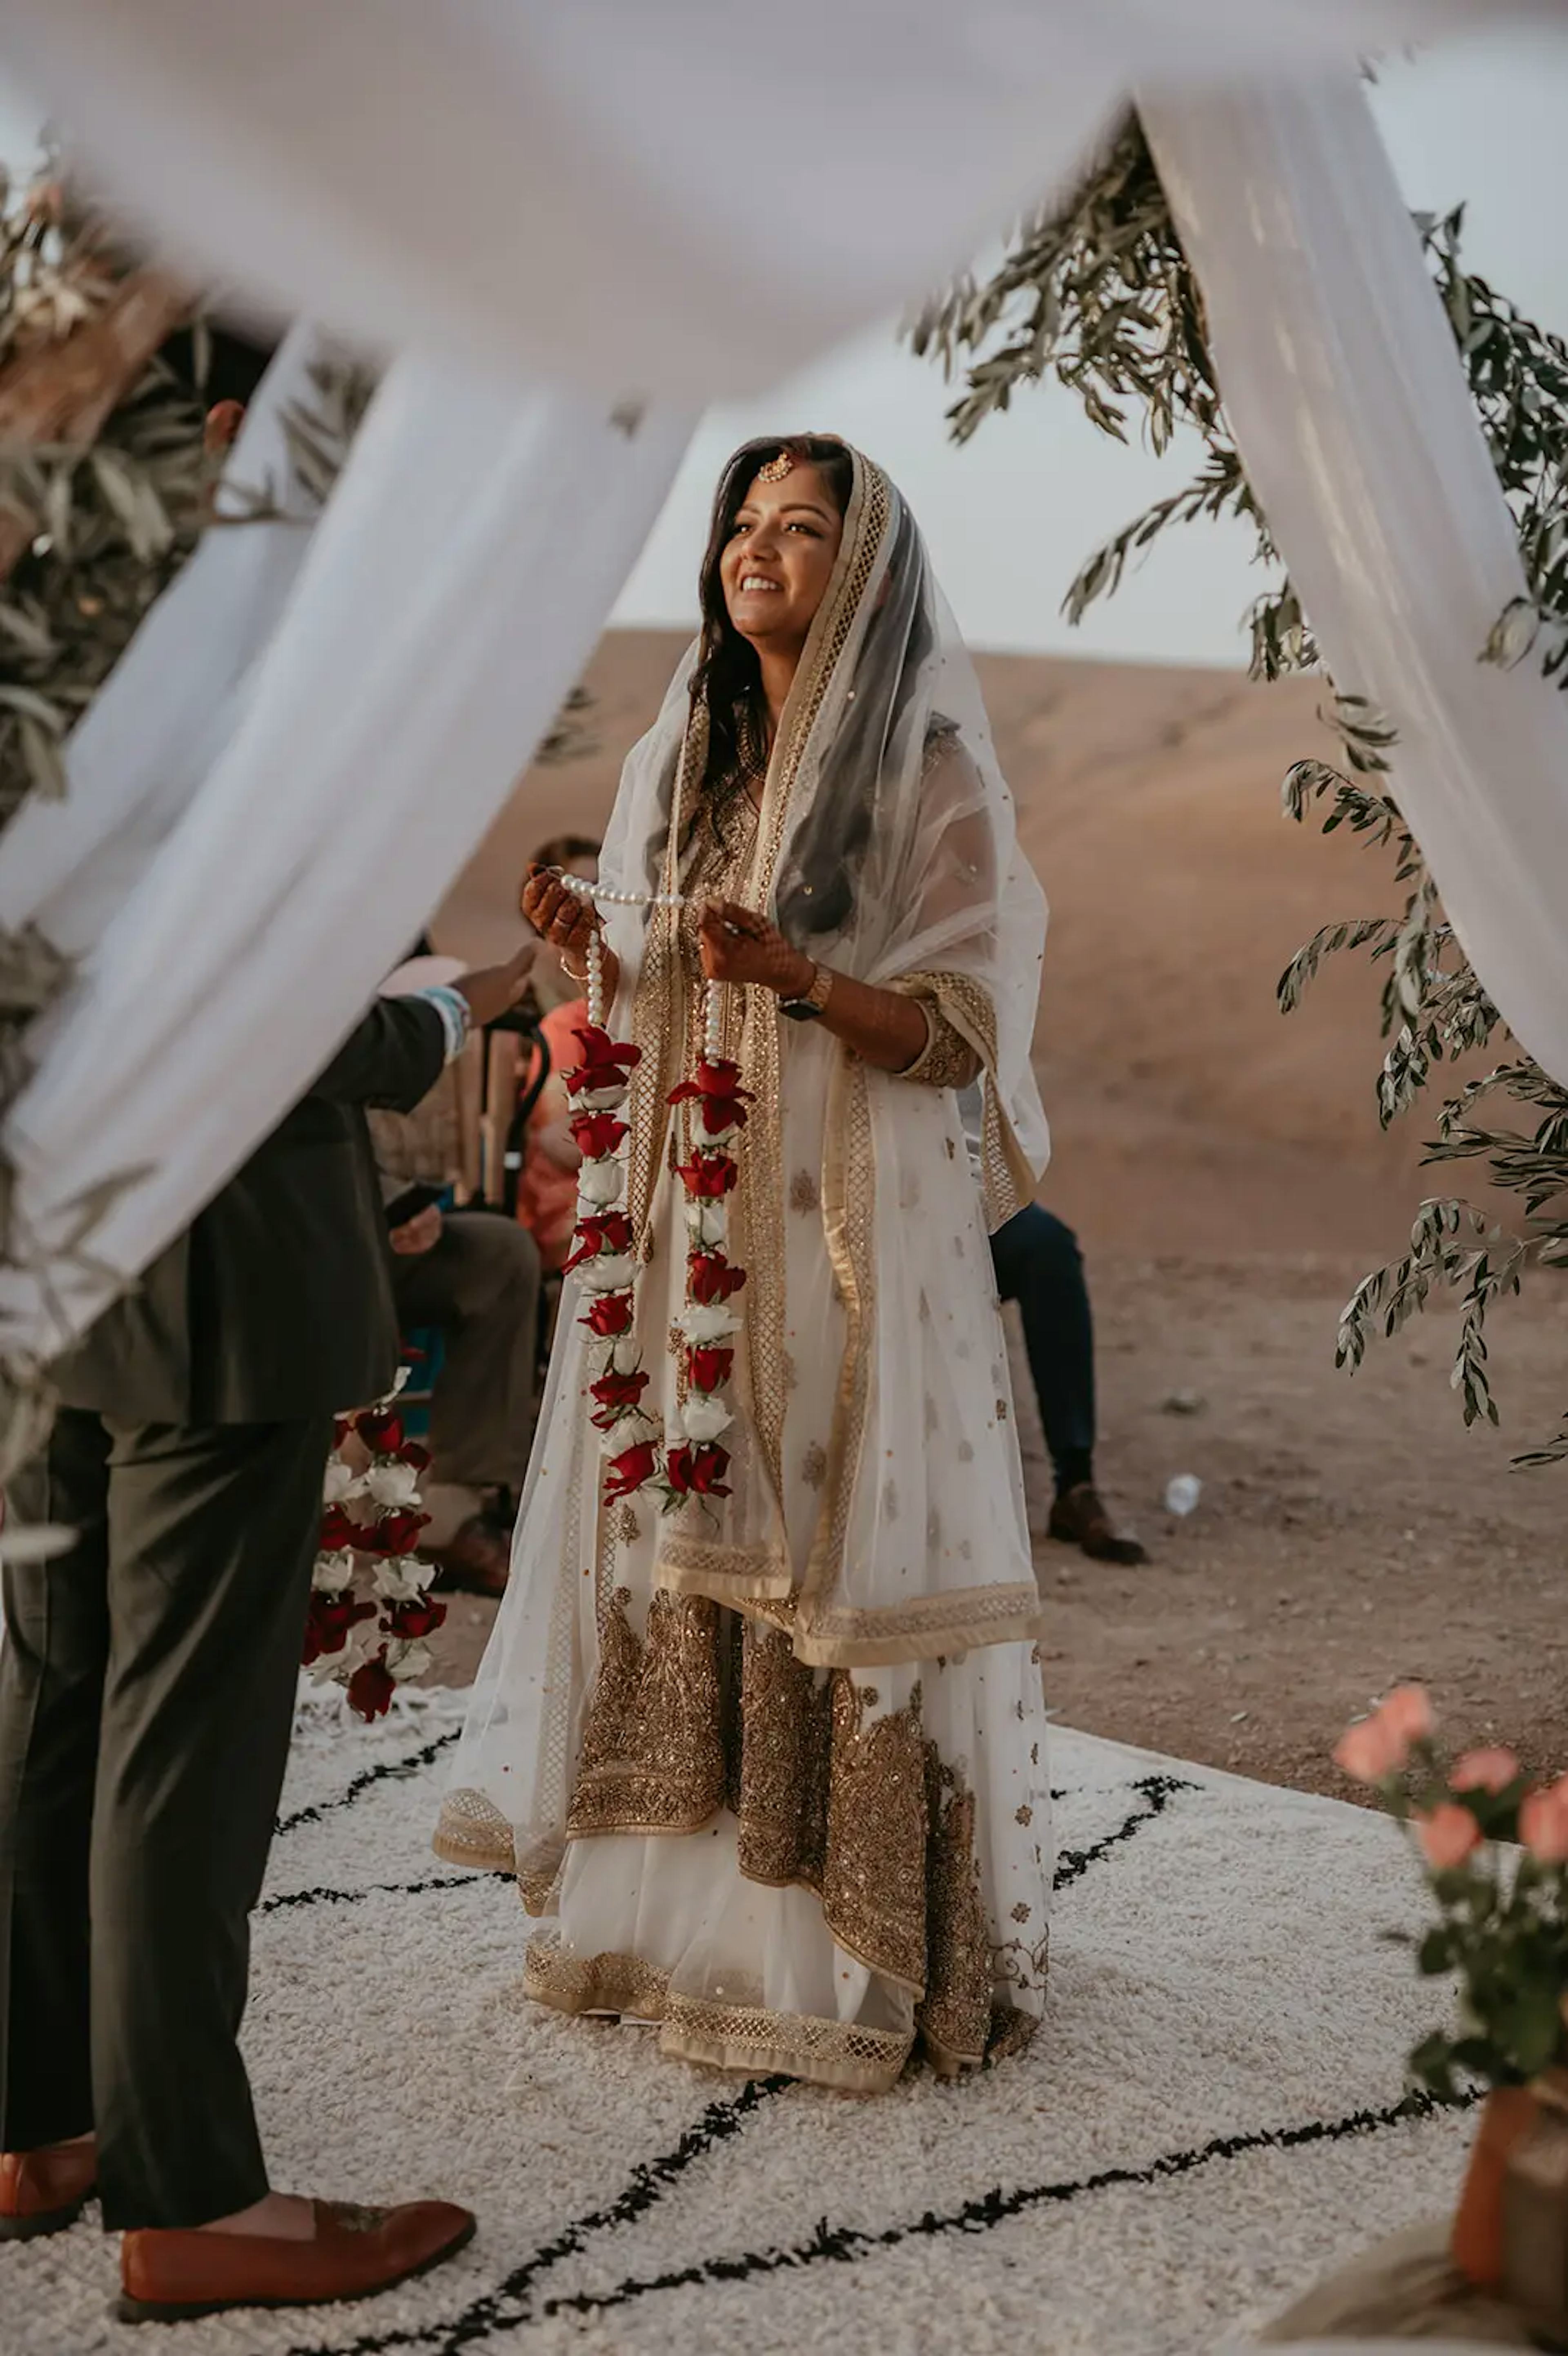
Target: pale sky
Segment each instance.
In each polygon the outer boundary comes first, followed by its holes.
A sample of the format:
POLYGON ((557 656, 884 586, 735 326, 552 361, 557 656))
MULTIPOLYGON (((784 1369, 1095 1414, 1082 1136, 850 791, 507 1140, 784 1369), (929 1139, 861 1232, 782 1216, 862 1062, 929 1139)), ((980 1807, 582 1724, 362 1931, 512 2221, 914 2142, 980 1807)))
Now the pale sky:
MULTIPOLYGON (((713 483, 728 451, 752 433, 810 429, 839 432, 868 449, 899 482, 926 531, 940 577, 966 637, 978 647, 1201 663, 1236 663, 1245 655, 1238 619, 1262 584, 1247 562, 1251 541, 1243 530, 1199 522, 1174 531, 1075 632, 1060 616, 1061 595, 1090 550, 1193 470, 1195 448, 1179 445, 1162 461, 1110 441, 1087 424, 1075 401, 1052 382, 1027 391, 961 451, 946 441, 943 412, 951 396, 936 366, 915 359, 887 323, 757 402, 712 410, 702 423, 667 505, 612 618, 622 625, 688 625, 696 619, 695 580, 713 483)), ((1568 30, 1477 39, 1384 67, 1373 102, 1411 205, 1437 212, 1467 201, 1467 261, 1542 324, 1568 334, 1568 30)), ((32 123, 0 83, 0 151, 19 169, 30 159, 32 123)))
MULTIPOLYGON (((1222 664, 1245 659, 1238 618, 1260 587, 1244 530, 1199 522, 1174 531, 1076 631, 1060 617, 1061 597, 1091 549, 1194 470, 1192 444, 1158 460, 1110 441, 1087 423, 1075 400, 1052 382, 1026 391, 960 451, 946 442, 942 412, 949 398, 939 369, 896 343, 891 323, 782 387, 774 398, 711 411, 614 615, 621 624, 688 624, 696 618, 694 583, 713 484, 728 451, 753 433, 813 429, 841 433, 874 455, 901 486, 926 532, 944 587, 970 643, 989 648, 1222 664)), ((1467 260, 1542 325, 1568 333, 1568 33, 1472 41, 1384 68, 1374 102, 1412 207, 1441 213, 1467 199, 1467 260)))

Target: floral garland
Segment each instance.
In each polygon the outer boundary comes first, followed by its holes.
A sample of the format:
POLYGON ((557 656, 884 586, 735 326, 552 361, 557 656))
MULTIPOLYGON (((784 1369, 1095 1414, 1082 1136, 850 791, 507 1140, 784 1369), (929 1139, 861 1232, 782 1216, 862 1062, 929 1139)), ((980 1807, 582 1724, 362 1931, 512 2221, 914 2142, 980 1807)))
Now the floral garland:
POLYGON ((430 1462, 428 1451, 408 1438, 394 1398, 337 1419, 325 1479, 320 1547, 313 1576, 303 1660, 316 1683, 334 1681, 346 1687, 349 1707, 368 1722, 387 1713, 398 1687, 423 1674, 433 1657, 425 1640, 445 1621, 446 1606, 429 1593, 433 1569, 414 1551, 430 1517, 420 1510, 419 1476, 430 1462))
POLYGON ((635 1338, 635 1241, 624 1204, 626 1122, 622 1117, 640 1048, 612 1038, 604 1026, 602 954, 596 934, 589 949, 588 1022, 576 1032, 583 1060, 562 1076, 574 1108, 570 1129, 582 1156, 577 1224, 566 1269, 578 1272, 591 1299, 580 1322, 601 1348, 591 1363, 592 1422, 605 1439, 605 1502, 621 1501, 647 1489, 657 1494, 667 1513, 690 1499, 727 1497, 731 1457, 720 1440, 734 1419, 725 1397, 733 1374, 734 1337, 741 1322, 731 1304, 747 1274, 728 1258, 729 1201, 740 1174, 731 1144, 745 1123, 750 1101, 737 1064, 722 1056, 718 983, 708 984, 703 1044, 692 1073, 667 1099, 672 1107, 691 1104, 702 1137, 677 1173, 685 1189, 688 1243, 686 1306, 677 1324, 683 1375, 677 1433, 668 1434, 642 1403, 651 1379, 635 1338))

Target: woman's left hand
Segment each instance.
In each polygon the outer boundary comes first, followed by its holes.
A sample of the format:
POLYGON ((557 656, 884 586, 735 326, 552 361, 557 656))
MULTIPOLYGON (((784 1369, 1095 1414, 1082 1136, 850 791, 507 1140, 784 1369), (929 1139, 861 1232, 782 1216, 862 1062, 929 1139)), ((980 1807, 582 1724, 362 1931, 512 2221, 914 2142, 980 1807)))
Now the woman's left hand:
POLYGON ((770 989, 785 1000, 801 995, 810 989, 816 970, 812 960, 787 941, 782 933, 763 916, 731 902, 714 900, 706 904, 699 920, 700 950, 704 973, 709 979, 770 989))

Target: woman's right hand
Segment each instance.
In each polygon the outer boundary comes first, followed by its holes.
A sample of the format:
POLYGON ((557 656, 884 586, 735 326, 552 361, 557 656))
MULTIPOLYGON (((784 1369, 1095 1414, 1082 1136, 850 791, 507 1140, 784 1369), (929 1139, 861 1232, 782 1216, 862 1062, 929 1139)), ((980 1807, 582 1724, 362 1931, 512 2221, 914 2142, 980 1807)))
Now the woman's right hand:
POLYGON ((602 920, 592 904, 568 888, 559 869, 534 866, 529 869, 520 894, 521 912, 541 937, 581 965, 591 939, 602 930, 602 920))

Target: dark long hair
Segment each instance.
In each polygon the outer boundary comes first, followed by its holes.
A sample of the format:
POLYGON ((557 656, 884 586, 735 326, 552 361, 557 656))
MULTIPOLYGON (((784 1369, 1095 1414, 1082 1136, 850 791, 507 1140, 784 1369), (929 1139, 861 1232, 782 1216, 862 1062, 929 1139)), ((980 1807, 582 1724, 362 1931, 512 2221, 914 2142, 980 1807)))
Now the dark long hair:
POLYGON ((702 622, 698 656, 690 681, 692 707, 705 706, 708 719, 708 756, 704 789, 716 813, 732 798, 762 755, 767 737, 757 654, 730 619, 721 580, 721 559, 761 466, 782 454, 816 469, 842 515, 847 512, 853 483, 853 459, 847 445, 833 438, 813 435, 791 435, 752 442, 736 452, 726 468, 716 495, 709 537, 699 577, 702 622))

